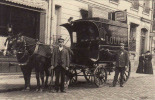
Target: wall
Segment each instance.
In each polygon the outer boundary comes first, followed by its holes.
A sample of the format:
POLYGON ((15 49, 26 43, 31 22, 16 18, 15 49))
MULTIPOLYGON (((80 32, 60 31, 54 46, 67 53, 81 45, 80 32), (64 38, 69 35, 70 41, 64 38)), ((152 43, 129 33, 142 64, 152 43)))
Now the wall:
POLYGON ((52 32, 52 40, 51 40, 53 43, 53 38, 56 38, 56 35, 61 36, 65 39, 65 42, 66 46, 70 46, 70 42, 69 38, 70 39, 68 31, 63 27, 59 25, 62 25, 60 24, 68 23, 68 19, 71 17, 73 17, 73 20, 81 19, 82 17, 80 13, 81 8, 82 9, 86 9, 86 10, 88 9, 88 5, 84 3, 78 2, 80 1, 70 0, 55 0, 53 1, 53 5, 55 5, 55 7, 60 7, 59 8, 59 12, 55 9, 57 8, 54 8, 53 12, 54 11, 53 15, 54 14, 52 19, 54 20, 52 21, 54 24, 52 28, 54 29, 51 29, 55 32, 52 32), (55 14, 57 13, 56 12, 60 14, 56 15, 55 14), (55 29, 57 28, 58 30, 55 29), (60 21, 57 21, 58 20, 60 21), (56 33, 57 31, 57 34, 56 33))

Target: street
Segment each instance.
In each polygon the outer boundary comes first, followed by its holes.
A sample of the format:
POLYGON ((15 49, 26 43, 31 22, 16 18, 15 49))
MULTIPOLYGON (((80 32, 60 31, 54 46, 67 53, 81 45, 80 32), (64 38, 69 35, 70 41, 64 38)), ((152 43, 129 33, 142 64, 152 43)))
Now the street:
MULTIPOLYGON (((29 92, 20 91, 22 90, 20 89, 16 89, 9 91, 1 92, 0 95, 0 100, 155 100, 155 76, 153 75, 148 75, 144 74, 138 75, 140 74, 134 74, 134 76, 131 75, 130 79, 125 83, 123 88, 118 85, 115 87, 108 87, 111 85, 112 81, 112 75, 111 77, 104 86, 100 88, 96 88, 96 86, 85 81, 82 77, 79 80, 78 78, 78 83, 69 87, 67 93, 49 93, 48 91, 38 92, 35 91, 34 88, 29 92)), ((7 88, 9 86, 13 88, 18 87, 23 87, 23 84, 19 83, 19 81, 17 81, 17 84, 6 84, 7 88)), ((33 84, 37 84, 33 80, 36 78, 31 78, 33 79, 32 82, 32 87, 36 87, 33 84)), ((17 80, 24 80, 21 78, 19 79, 14 79, 17 80)))

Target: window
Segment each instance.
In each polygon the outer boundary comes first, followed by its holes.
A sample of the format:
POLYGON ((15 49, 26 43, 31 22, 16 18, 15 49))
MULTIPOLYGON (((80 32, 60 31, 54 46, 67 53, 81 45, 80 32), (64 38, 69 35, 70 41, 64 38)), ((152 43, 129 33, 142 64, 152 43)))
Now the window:
POLYGON ((146 49, 145 51, 146 47, 146 36, 148 32, 149 31, 145 28, 142 28, 141 30, 141 34, 140 47, 140 52, 141 54, 145 53, 146 49))
POLYGON ((153 13, 153 20, 152 31, 155 32, 155 4, 154 2, 153 13))
POLYGON ((149 14, 150 10, 150 1, 148 0, 144 0, 143 8, 144 6, 143 11, 143 12, 149 14))
POLYGON ((155 20, 153 20, 153 22, 152 31, 155 32, 155 20))
POLYGON ((139 25, 132 23, 131 22, 130 29, 130 33, 129 37, 130 35, 129 40, 129 50, 132 51, 136 51, 136 34, 137 26, 139 25))
POLYGON ((0 36, 7 36, 8 35, 7 32, 7 28, 6 30, 7 24, 8 23, 10 23, 9 16, 8 18, 9 14, 9 10, 8 9, 10 8, 4 5, 0 5, 0 36))
POLYGON ((77 33, 75 32, 74 31, 72 35, 73 43, 77 43, 77 33))
POLYGON ((0 36, 8 36, 7 29, 6 29, 8 24, 11 24, 13 27, 13 33, 15 34, 19 34, 17 33, 22 32, 24 35, 29 37, 38 39, 39 37, 39 27, 40 21, 39 22, 40 14, 39 12, 36 12, 29 10, 19 8, 5 5, 1 5, 0 3, 0 36))
POLYGON ((132 8, 138 10, 139 8, 139 0, 134 0, 130 1, 132 2, 132 8))

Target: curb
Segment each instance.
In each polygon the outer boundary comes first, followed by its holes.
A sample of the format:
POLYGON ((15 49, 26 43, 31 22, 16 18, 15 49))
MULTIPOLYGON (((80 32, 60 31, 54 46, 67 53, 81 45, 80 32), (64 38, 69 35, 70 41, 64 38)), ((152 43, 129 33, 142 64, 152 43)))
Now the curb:
POLYGON ((0 93, 10 92, 15 91, 20 91, 24 88, 22 87, 18 87, 18 88, 6 89, 0 89, 0 93))
MULTIPOLYGON (((18 75, 11 75, 7 74, 9 75, 0 75, 0 79, 11 79, 24 78, 24 76, 20 74, 18 75)), ((31 74, 31 78, 35 78, 35 74, 31 74)))

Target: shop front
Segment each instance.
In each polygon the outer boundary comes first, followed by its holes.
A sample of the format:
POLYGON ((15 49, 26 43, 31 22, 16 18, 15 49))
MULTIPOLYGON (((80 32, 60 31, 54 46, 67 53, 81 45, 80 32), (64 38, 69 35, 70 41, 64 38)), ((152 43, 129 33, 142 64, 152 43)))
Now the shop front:
POLYGON ((16 61, 14 60, 8 60, 13 58, 12 57, 10 58, 4 59, 7 58, 3 56, 2 53, 5 48, 4 44, 8 35, 8 29, 7 31, 8 26, 12 26, 12 31, 14 35, 21 33, 25 36, 40 40, 40 41, 44 42, 45 32, 46 15, 47 5, 47 1, 43 0, 1 0, 0 3, 0 46, 0 68, 0 72, 14 72, 18 71, 18 68, 16 68, 10 67, 10 61, 16 61), (4 63, 5 61, 5 65, 4 63), (3 68, 4 67, 6 68, 3 68), (3 70, 4 69, 6 70, 3 70))

